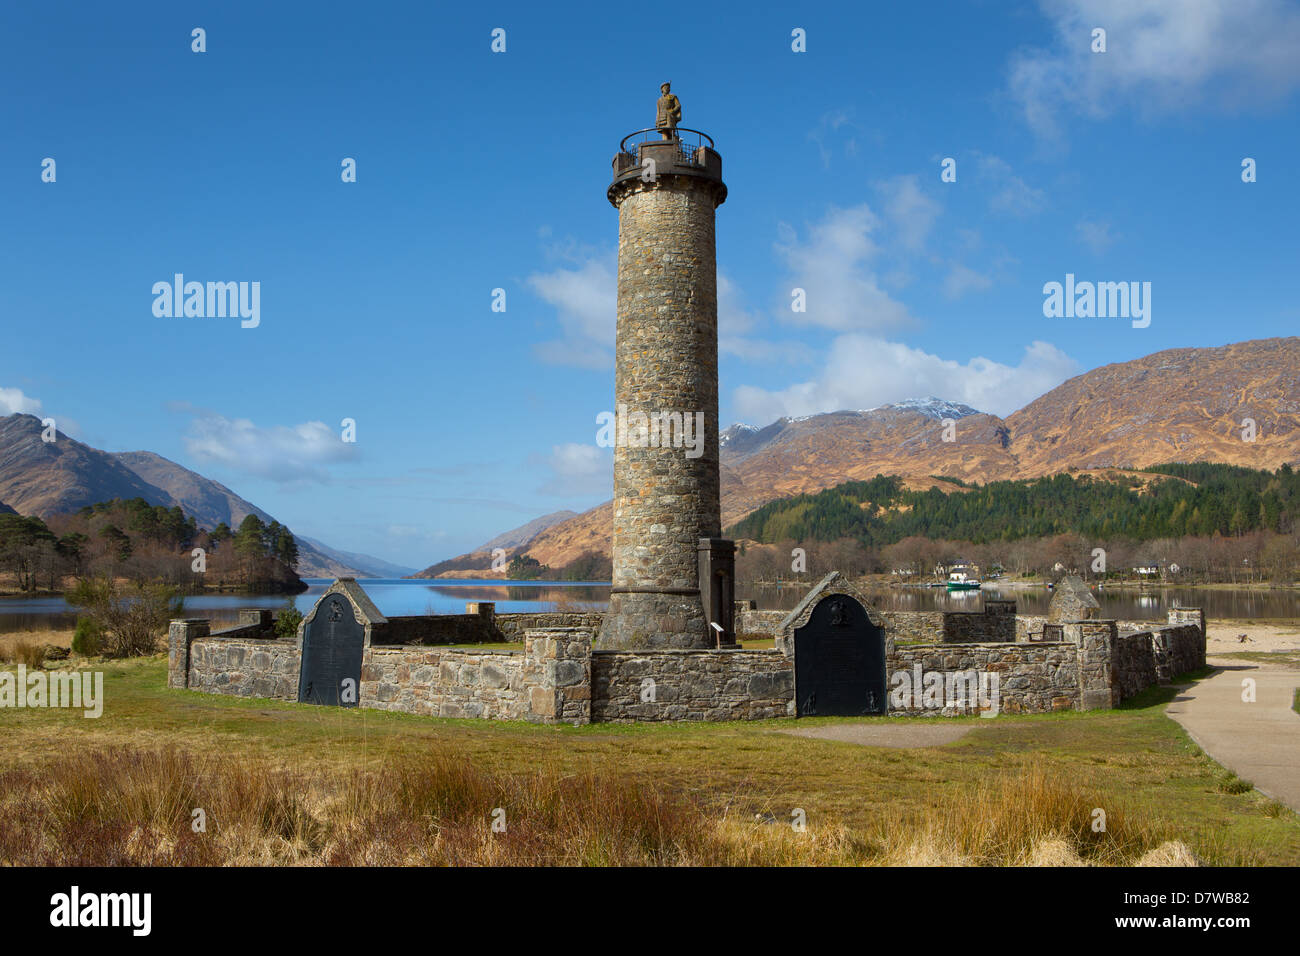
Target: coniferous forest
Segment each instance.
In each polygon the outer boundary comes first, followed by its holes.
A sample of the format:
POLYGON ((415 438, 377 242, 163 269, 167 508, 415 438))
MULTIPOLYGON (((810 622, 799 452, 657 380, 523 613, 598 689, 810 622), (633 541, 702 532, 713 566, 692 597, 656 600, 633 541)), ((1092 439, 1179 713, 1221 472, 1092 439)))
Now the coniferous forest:
POLYGON ((769 502, 730 528, 731 536, 769 543, 786 540, 827 542, 853 538, 865 547, 885 546, 913 536, 981 543, 1074 534, 1097 539, 1122 538, 1137 542, 1184 537, 1236 536, 1261 531, 1289 534, 1296 530, 1300 501, 1300 474, 1284 464, 1276 473, 1220 464, 1173 464, 1147 468, 1144 475, 1099 476, 1063 474, 1038 479, 994 482, 982 486, 961 484, 962 491, 906 490, 898 477, 880 475, 868 481, 849 482, 821 492, 769 502))

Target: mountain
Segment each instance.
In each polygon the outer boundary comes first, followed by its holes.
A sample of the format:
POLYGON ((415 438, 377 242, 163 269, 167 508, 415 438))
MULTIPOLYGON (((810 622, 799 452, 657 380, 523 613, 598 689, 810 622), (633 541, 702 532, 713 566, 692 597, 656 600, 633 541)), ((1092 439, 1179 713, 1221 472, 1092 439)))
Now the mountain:
MULTIPOLYGON (((41 420, 28 414, 15 414, 0 418, 0 499, 21 513, 48 518, 55 514, 74 512, 84 506, 116 498, 125 499, 140 497, 152 505, 179 506, 201 526, 211 529, 223 521, 234 530, 249 513, 268 523, 273 517, 221 484, 149 451, 109 453, 81 443, 59 432, 54 442, 43 442, 41 420)), ((298 536, 300 577, 397 576, 379 572, 379 567, 408 571, 364 555, 350 555, 298 536), (363 557, 370 570, 347 559, 363 557)))
POLYGON ((572 518, 578 514, 570 510, 562 510, 545 515, 500 535, 485 543, 476 550, 490 552, 497 547, 510 550, 523 545, 534 539, 541 532, 554 525, 572 518))
POLYGON ((464 576, 481 576, 485 571, 489 576, 504 575, 504 570, 492 571, 493 551, 499 547, 509 553, 528 544, 554 525, 566 523, 579 516, 574 511, 564 510, 544 515, 516 528, 503 533, 465 554, 439 562, 411 576, 417 578, 426 578, 464 576))
MULTIPOLYGON (((212 528, 223 522, 235 530, 250 513, 266 523, 274 520, 270 514, 247 501, 225 486, 152 452, 140 451, 117 453, 113 456, 141 477, 166 492, 203 527, 212 528)), ((367 555, 339 551, 313 539, 295 534, 299 549, 298 575, 305 578, 366 577, 400 577, 412 571, 367 555)))
MULTIPOLYGON (((368 554, 335 549, 315 539, 299 535, 294 535, 300 546, 300 562, 302 547, 305 544, 321 555, 359 573, 350 576, 385 578, 393 579, 405 577, 414 573, 414 568, 394 564, 368 554)), ((303 575, 311 577, 328 575, 303 575)))
POLYGON ((1053 474, 1071 468, 1138 467, 1177 462, 1209 462, 1272 470, 1300 459, 1300 337, 1248 341, 1219 347, 1165 350, 1133 361, 1108 365, 1071 379, 1007 417, 1022 476, 1053 474), (1254 442, 1242 441, 1243 419, 1253 419, 1257 432, 1254 442))
POLYGON ((1004 421, 966 406, 931 398, 897 403, 860 411, 842 411, 791 419, 783 418, 761 430, 741 433, 728 428, 721 446, 723 527, 727 526, 772 499, 816 491, 845 480, 868 479, 880 473, 919 478, 939 474, 967 480, 982 480, 984 475, 1005 473, 1015 468, 1004 421), (944 421, 952 421, 952 430, 945 430, 944 421))
POLYGON ((150 483, 111 455, 56 432, 54 441, 42 441, 42 421, 33 415, 18 413, 0 418, 0 498, 20 513, 45 518, 53 514, 74 512, 84 506, 115 498, 129 499, 139 497, 151 504, 172 506, 174 502, 168 493, 150 483))
POLYGON ((15 510, 6 504, 0 501, 0 514, 18 514, 15 510))
POLYGON ((212 529, 222 522, 235 530, 249 513, 268 523, 273 519, 268 513, 243 499, 224 485, 196 473, 152 452, 138 451, 110 454, 144 480, 168 493, 188 515, 193 515, 200 526, 212 529))
MULTIPOLYGON (((1043 476, 1071 470, 1133 469, 1174 462, 1210 462, 1273 470, 1285 463, 1300 464, 1300 337, 1248 341, 1219 347, 1165 350, 1136 360, 1104 366, 1068 380, 1005 419, 937 398, 914 399, 863 411, 844 411, 780 420, 764 427, 735 424, 720 434, 723 528, 731 525, 769 501, 884 474, 901 476, 907 489, 959 490, 961 484, 1043 476), (1258 435, 1252 443, 1241 439, 1244 418, 1254 420, 1258 435), (946 442, 943 420, 953 420, 946 442)), ((528 545, 529 555, 556 568, 590 552, 609 554, 613 503, 607 502, 538 534, 528 545)))

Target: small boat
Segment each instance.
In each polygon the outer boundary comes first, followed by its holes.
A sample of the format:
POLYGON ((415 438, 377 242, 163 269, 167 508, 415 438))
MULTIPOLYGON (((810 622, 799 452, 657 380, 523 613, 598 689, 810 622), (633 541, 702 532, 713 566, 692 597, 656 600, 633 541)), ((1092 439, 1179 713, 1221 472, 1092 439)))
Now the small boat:
POLYGON ((979 590, 981 586, 980 581, 967 575, 966 571, 953 571, 949 576, 946 587, 949 592, 962 591, 970 591, 979 590))

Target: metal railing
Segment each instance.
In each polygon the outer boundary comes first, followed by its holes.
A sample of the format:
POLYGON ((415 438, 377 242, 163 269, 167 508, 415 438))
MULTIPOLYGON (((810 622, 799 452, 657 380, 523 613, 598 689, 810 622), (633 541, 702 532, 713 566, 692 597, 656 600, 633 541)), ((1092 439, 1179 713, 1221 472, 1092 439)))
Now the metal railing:
POLYGON ((677 161, 682 165, 703 165, 699 151, 703 147, 714 148, 713 139, 701 131, 681 127, 668 129, 650 128, 639 130, 624 137, 620 144, 620 152, 630 156, 633 165, 639 162, 638 147, 645 143, 655 143, 674 142, 677 147, 677 161), (667 132, 668 139, 664 140, 667 132))

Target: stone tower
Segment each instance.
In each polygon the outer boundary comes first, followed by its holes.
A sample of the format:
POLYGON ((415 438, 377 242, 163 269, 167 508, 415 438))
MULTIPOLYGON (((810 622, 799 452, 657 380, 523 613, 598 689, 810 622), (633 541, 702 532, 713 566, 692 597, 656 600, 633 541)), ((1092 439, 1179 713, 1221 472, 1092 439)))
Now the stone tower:
POLYGON ((719 540, 720 531, 715 210, 728 195, 721 177, 721 159, 708 137, 690 129, 644 130, 625 139, 613 163, 613 180, 606 194, 619 213, 614 480, 613 577, 610 605, 595 646, 601 648, 705 648, 734 643, 732 624, 732 543, 719 540))

